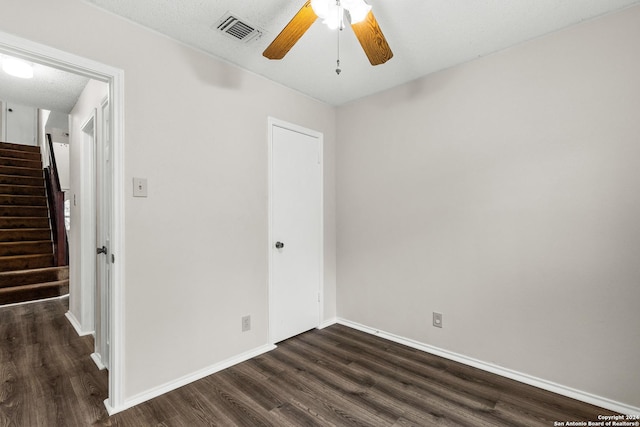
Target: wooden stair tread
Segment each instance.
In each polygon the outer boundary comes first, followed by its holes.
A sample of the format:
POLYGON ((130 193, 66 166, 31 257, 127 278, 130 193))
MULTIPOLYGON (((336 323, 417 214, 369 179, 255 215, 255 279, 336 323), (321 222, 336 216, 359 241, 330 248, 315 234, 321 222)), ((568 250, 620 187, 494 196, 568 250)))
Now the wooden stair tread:
POLYGON ((43 240, 26 241, 10 242, 0 242, 0 247, 15 246, 32 245, 32 246, 51 243, 51 239, 47 239, 43 240))
POLYGON ((43 256, 42 254, 29 254, 31 255, 27 255, 7 256, 0 256, 0 263, 5 262, 3 261, 8 261, 15 258, 35 258, 43 256))
POLYGON ((2 272, 0 272, 0 276, 19 274, 27 272, 36 272, 55 271, 68 270, 70 266, 55 266, 51 267, 42 268, 34 269, 30 269, 18 271, 2 272))
POLYGON ((15 287, 41 283, 69 280, 69 273, 68 266, 63 267, 53 267, 3 272, 0 272, 0 288, 15 287))
POLYGON ((35 300, 65 295, 69 293, 69 281, 67 280, 40 283, 20 286, 0 288, 0 304, 8 304, 35 300))
POLYGON ((40 241, 22 241, 0 242, 0 256, 23 255, 44 254, 48 255, 53 253, 53 242, 50 240, 44 240, 40 241))
POLYGON ((0 271, 10 271, 23 270, 37 268, 53 267, 53 254, 31 254, 29 255, 18 255, 0 256, 0 271))
POLYGON ((4 204, 0 204, 0 208, 5 207, 9 207, 13 208, 17 207, 26 208, 38 208, 38 209, 42 208, 42 206, 36 205, 14 205, 4 204))
POLYGON ((36 161, 41 160, 41 155, 39 152, 18 150, 11 149, 5 148, 0 147, 0 157, 9 158, 21 159, 32 160, 36 161))
POLYGON ((10 194, 4 194, 0 193, 0 205, 7 206, 47 206, 47 198, 43 195, 32 195, 10 194))
POLYGON ((0 228, 0 242, 11 242, 32 241, 51 240, 51 230, 48 228, 0 228))
POLYGON ((44 188, 44 176, 28 176, 16 175, 4 173, 0 170, 0 184, 10 185, 14 185, 35 186, 44 188))
POLYGON ((18 167, 33 168, 42 169, 42 162, 40 159, 34 160, 21 158, 0 156, 0 166, 9 166, 18 167))
POLYGON ((48 217, 16 216, 0 216, 0 229, 8 230, 9 229, 39 228, 49 228, 49 221, 48 217))
POLYGON ((5 142, 0 142, 0 148, 3 149, 22 151, 33 152, 40 153, 40 148, 41 147, 28 145, 20 144, 5 142))
POLYGON ((22 216, 27 217, 48 217, 49 214, 49 210, 47 206, 32 206, 10 205, 0 205, 0 217, 18 217, 22 216))
MULTIPOLYGON (((48 228, 44 227, 34 227, 30 228, 22 228, 18 230, 27 231, 32 231, 39 230, 37 231, 44 230, 49 230, 48 228)), ((14 231, 17 229, 13 228, 0 228, 0 233, 4 231, 14 231)), ((3 217, 6 218, 16 218, 14 217, 3 217)), ((39 219, 41 218, 37 218, 35 219, 39 219)))
POLYGON ((43 185, 28 185, 6 184, 0 184, 0 194, 9 195, 18 195, 41 196, 46 196, 46 192, 43 185))
POLYGON ((0 165, 0 174, 7 175, 27 176, 38 177, 43 176, 43 170, 39 168, 22 167, 10 166, 6 166, 0 165))
POLYGON ((0 288, 0 292, 9 292, 16 289, 34 289, 47 287, 52 286, 58 286, 64 284, 68 284, 69 280, 65 278, 65 280, 56 281, 39 283, 26 285, 16 286, 10 287, 0 288))

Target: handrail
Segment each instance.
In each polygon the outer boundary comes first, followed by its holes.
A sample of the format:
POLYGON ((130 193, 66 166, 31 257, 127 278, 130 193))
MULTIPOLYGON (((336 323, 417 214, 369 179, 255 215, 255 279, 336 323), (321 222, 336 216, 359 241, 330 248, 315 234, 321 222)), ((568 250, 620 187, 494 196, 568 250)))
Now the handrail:
POLYGON ((68 265, 68 244, 66 230, 64 222, 64 193, 61 188, 53 147, 52 139, 50 134, 46 134, 48 145, 49 166, 44 169, 45 180, 46 184, 50 218, 52 229, 54 253, 54 266, 64 266, 68 265))

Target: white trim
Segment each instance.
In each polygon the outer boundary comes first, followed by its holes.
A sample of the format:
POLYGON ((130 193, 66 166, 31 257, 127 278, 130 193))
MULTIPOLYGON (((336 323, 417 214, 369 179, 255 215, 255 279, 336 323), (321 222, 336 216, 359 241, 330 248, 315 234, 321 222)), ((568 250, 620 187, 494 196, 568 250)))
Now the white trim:
POLYGON ((318 311, 318 325, 315 327, 319 328, 324 315, 324 198, 324 137, 323 133, 316 131, 294 124, 269 116, 267 120, 268 128, 268 166, 267 171, 268 175, 267 179, 268 185, 268 236, 267 243, 268 265, 268 302, 269 312, 268 319, 268 342, 273 343, 273 324, 271 315, 273 311, 273 252, 272 247, 273 237, 272 233, 273 225, 273 205, 272 201, 273 187, 273 175, 272 171, 273 157, 273 127, 278 127, 300 133, 318 139, 319 149, 320 175, 320 221, 319 240, 320 244, 319 257, 319 285, 318 294, 319 298, 318 311))
POLYGON ((8 307, 25 305, 30 304, 44 302, 59 299, 68 298, 68 294, 64 294, 64 295, 57 296, 39 299, 14 303, 4 304, 0 305, 0 308, 4 308, 8 307))
POLYGON ((110 399, 108 398, 103 401, 103 403, 107 412, 109 416, 111 416, 126 409, 128 408, 120 408, 122 407, 116 408, 112 406, 111 407, 110 399))
POLYGON ((80 185, 79 194, 81 214, 80 241, 80 249, 77 253, 79 257, 80 297, 80 320, 83 328, 89 327, 95 331, 96 271, 96 257, 95 253, 96 243, 96 204, 95 200, 96 186, 96 172, 95 147, 97 139, 97 111, 94 107, 80 127, 81 133, 82 155, 80 171, 80 185))
POLYGON ((328 319, 321 322, 319 326, 316 328, 320 330, 326 328, 335 324, 338 323, 338 319, 335 317, 328 319))
POLYGON ((90 355, 90 356, 100 371, 106 369, 106 367, 102 362, 100 354, 99 354, 95 352, 90 355))
POLYGON ((79 336, 84 336, 91 335, 95 332, 93 331, 83 331, 80 323, 75 316, 71 311, 66 311, 65 316, 71 324, 74 329, 79 336))
POLYGON ((112 187, 111 244, 112 248, 111 253, 115 258, 111 270, 112 274, 111 281, 109 306, 111 311, 109 319, 110 323, 109 390, 109 408, 117 410, 123 406, 124 396, 124 362, 125 342, 124 338, 125 322, 124 310, 125 296, 125 208, 124 133, 124 71, 117 70, 111 74, 109 100, 111 133, 110 134, 112 162, 112 187))
MULTIPOLYGON (((118 408, 121 411, 132 407, 188 384, 250 359, 258 356, 276 348, 276 346, 267 344, 233 357, 177 379, 173 380, 161 385, 133 396, 125 400, 122 407, 118 408)), ((109 414, 115 413, 108 405, 105 401, 109 414)))
MULTIPOLYGON (((113 224, 110 220, 111 204, 111 198, 108 192, 104 190, 112 184, 104 177, 111 177, 113 161, 109 158, 108 169, 103 168, 106 163, 104 156, 106 147, 111 158, 111 138, 109 138, 110 126, 108 125, 110 118, 106 120, 109 116, 109 94, 107 93, 100 104, 100 117, 99 158, 103 166, 100 170, 101 174, 99 181, 101 186, 100 191, 101 199, 99 203, 101 216, 99 236, 103 244, 107 246, 110 254, 111 248, 111 239, 109 235, 113 224)), ((103 266, 96 260, 96 296, 100 296, 100 304, 96 318, 100 320, 99 324, 96 328, 96 338, 94 345, 96 353, 100 356, 101 364, 107 368, 110 354, 108 346, 109 338, 109 320, 110 314, 108 289, 110 284, 107 280, 111 275, 110 256, 108 255, 102 260, 103 266), (99 280, 97 278, 100 273, 104 273, 99 280), (101 286, 97 289, 98 282, 101 286)), ((98 224, 96 217, 96 225, 98 224)))
POLYGON ((268 163, 267 172, 267 179, 268 223, 268 231, 266 247, 268 258, 267 290, 268 292, 268 311, 267 328, 268 342, 274 344, 272 336, 273 336, 272 332, 274 325, 272 317, 273 307, 273 293, 272 289, 273 277, 273 255, 271 245, 273 241, 272 218, 273 203, 272 196, 272 187, 273 183, 272 170, 273 157, 272 148, 273 144, 272 137, 272 118, 268 116, 267 125, 267 159, 268 163))
POLYGON ((385 339, 422 351, 492 373, 526 384, 561 395, 620 413, 628 415, 640 415, 640 408, 589 393, 506 368, 423 343, 341 318, 336 323, 385 339))
POLYGON ((111 112, 113 168, 112 245, 111 253, 116 255, 116 262, 113 266, 113 280, 111 288, 111 336, 108 409, 114 413, 120 411, 123 405, 124 377, 124 292, 125 285, 124 210, 125 191, 124 181, 124 71, 120 69, 70 53, 0 31, 0 52, 62 70, 109 83, 111 112))

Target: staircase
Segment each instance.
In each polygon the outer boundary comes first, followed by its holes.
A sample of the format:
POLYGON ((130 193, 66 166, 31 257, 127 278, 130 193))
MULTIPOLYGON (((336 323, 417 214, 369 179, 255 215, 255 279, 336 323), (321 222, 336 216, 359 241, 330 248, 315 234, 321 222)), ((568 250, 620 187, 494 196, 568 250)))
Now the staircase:
POLYGON ((0 143, 0 304, 22 302, 68 294, 68 266, 55 267, 52 234, 40 151, 39 147, 5 143, 0 143))

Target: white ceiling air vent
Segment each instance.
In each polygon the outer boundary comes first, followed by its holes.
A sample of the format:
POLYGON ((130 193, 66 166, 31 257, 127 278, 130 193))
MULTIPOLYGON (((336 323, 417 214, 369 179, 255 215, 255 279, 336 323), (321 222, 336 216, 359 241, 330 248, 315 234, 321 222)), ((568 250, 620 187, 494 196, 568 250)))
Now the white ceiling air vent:
POLYGON ((246 43, 259 39, 263 34, 263 30, 259 29, 254 25, 247 23, 247 21, 239 17, 235 14, 231 12, 226 12, 216 25, 218 30, 227 36, 239 41, 246 43))

